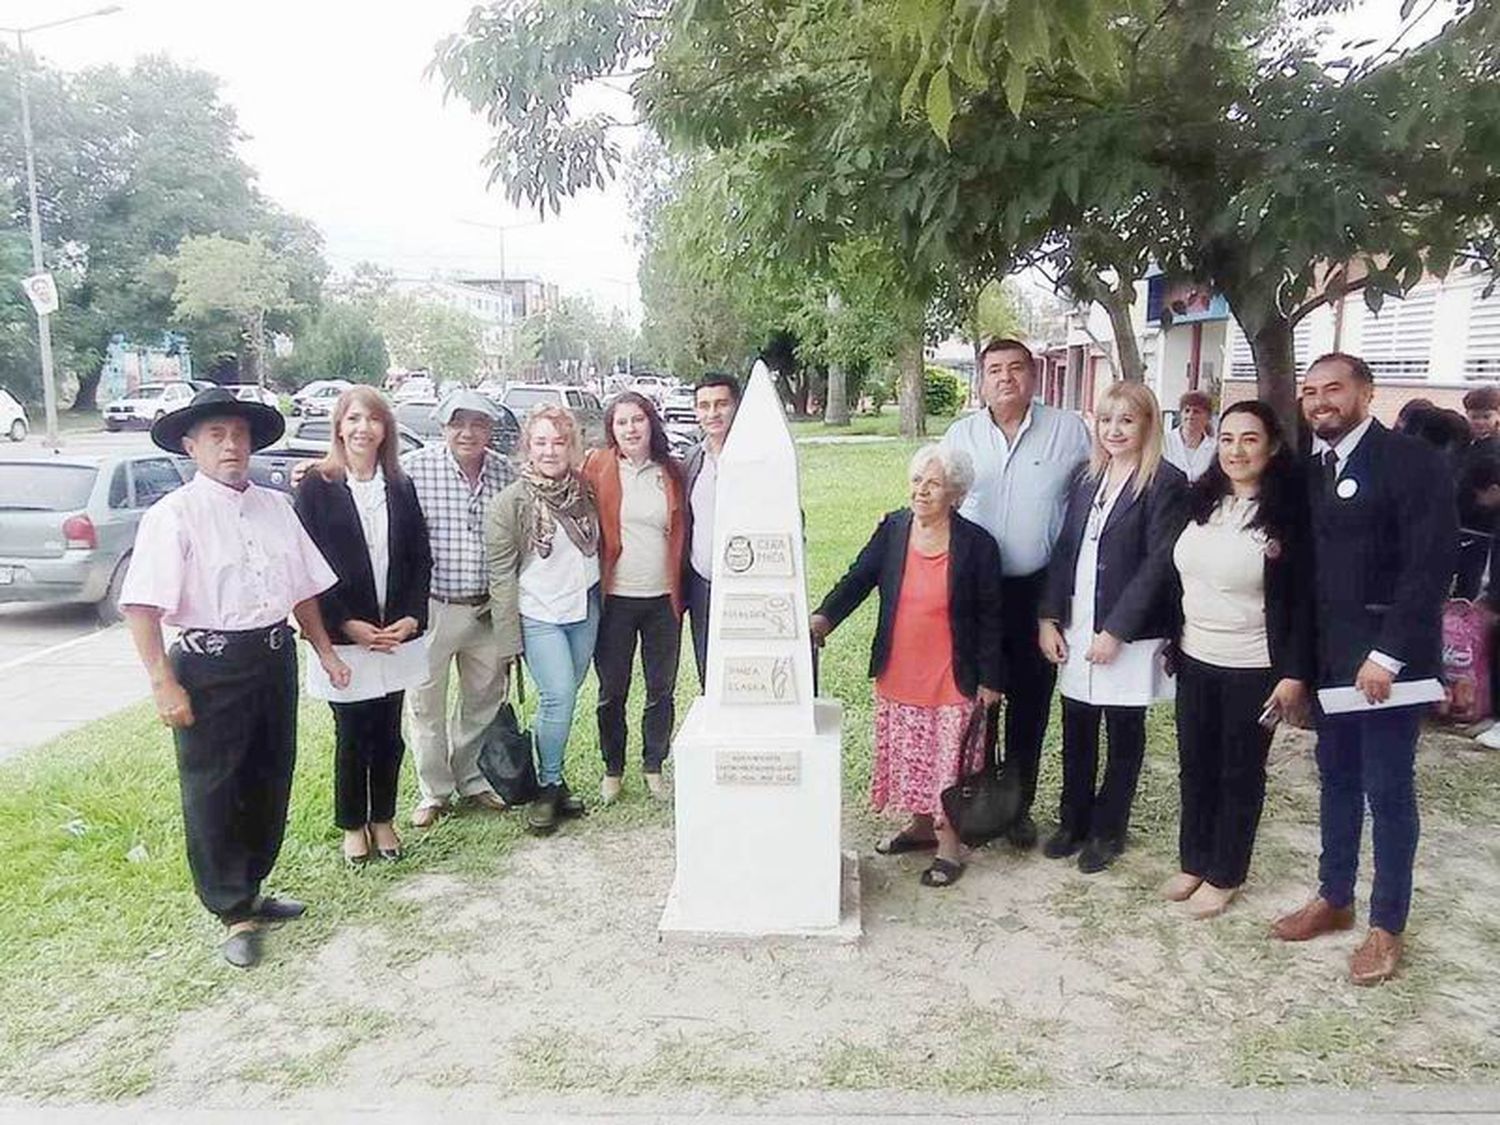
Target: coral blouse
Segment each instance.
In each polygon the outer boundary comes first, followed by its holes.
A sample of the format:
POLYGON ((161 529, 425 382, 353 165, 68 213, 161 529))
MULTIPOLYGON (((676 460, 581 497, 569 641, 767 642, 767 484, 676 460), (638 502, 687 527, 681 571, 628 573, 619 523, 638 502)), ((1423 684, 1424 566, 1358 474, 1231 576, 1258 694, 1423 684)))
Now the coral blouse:
POLYGON ((966 702, 954 678, 952 633, 949 618, 949 595, 948 591, 949 553, 925 556, 909 544, 892 627, 890 658, 875 687, 881 698, 906 705, 933 708, 966 702))

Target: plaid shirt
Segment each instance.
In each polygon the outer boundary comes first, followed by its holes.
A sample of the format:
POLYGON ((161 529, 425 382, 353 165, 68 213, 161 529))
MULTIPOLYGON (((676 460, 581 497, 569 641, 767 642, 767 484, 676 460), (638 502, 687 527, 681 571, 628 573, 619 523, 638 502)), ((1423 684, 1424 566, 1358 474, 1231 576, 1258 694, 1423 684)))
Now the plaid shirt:
POLYGON ((516 477, 508 461, 492 450, 486 450, 484 467, 477 487, 472 487, 446 445, 439 444, 412 451, 402 459, 403 467, 411 478, 428 528, 432 556, 431 595, 442 600, 485 596, 489 590, 484 533, 487 504, 516 477))

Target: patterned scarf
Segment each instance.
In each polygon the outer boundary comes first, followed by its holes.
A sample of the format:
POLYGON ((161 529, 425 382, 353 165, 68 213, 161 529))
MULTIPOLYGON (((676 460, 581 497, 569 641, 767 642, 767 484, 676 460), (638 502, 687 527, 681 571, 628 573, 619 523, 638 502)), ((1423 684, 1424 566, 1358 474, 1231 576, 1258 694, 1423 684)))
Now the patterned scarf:
POLYGON ((557 527, 561 525, 565 533, 584 556, 591 557, 598 553, 600 532, 596 507, 581 477, 573 472, 562 478, 550 478, 543 475, 528 463, 521 469, 521 477, 530 489, 533 498, 531 526, 528 530, 531 548, 540 558, 549 558, 552 551, 557 527))

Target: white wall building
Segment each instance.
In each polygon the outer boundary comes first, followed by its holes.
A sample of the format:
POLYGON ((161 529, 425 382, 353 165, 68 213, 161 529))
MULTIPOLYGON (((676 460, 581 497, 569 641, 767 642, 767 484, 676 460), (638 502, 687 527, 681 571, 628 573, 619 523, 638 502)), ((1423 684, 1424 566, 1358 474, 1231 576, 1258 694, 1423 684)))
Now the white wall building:
POLYGON ((556 305, 558 298, 558 286, 533 277, 479 278, 438 277, 397 279, 394 289, 470 314, 482 322, 483 376, 505 375, 505 356, 513 354, 515 330, 526 318, 556 305))

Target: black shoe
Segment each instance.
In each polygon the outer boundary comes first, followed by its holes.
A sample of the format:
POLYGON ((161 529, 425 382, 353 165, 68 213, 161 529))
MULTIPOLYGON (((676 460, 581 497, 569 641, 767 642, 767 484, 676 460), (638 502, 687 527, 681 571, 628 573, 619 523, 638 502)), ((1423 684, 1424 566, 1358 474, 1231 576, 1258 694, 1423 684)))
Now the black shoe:
POLYGON ((586 809, 584 801, 579 797, 573 794, 565 781, 558 784, 557 813, 558 817, 577 817, 585 815, 586 809))
POLYGON ((267 921, 284 921, 299 918, 305 913, 306 905, 296 899, 261 896, 254 910, 255 917, 267 921))
POLYGON ((1036 847, 1038 839, 1038 832, 1034 819, 1028 814, 1023 814, 1014 821, 1006 833, 1006 837, 1010 845, 1017 850, 1030 851, 1036 847))
POLYGON ((1060 827, 1048 838, 1043 847, 1043 853, 1047 858, 1058 859, 1069 857, 1076 853, 1083 845, 1084 839, 1066 827, 1060 827))
POLYGON ((1079 871, 1086 874, 1098 873, 1108 868, 1121 853, 1122 848, 1112 841, 1099 838, 1090 838, 1079 854, 1077 863, 1079 871))
POLYGON ((559 798, 559 786, 542 786, 535 799, 528 805, 527 820, 528 830, 535 835, 549 835, 555 831, 557 825, 559 798))
POLYGON ((262 936, 259 930, 241 930, 229 936, 221 946, 221 953, 226 961, 237 968, 249 968, 255 966, 260 961, 262 953, 262 936))

